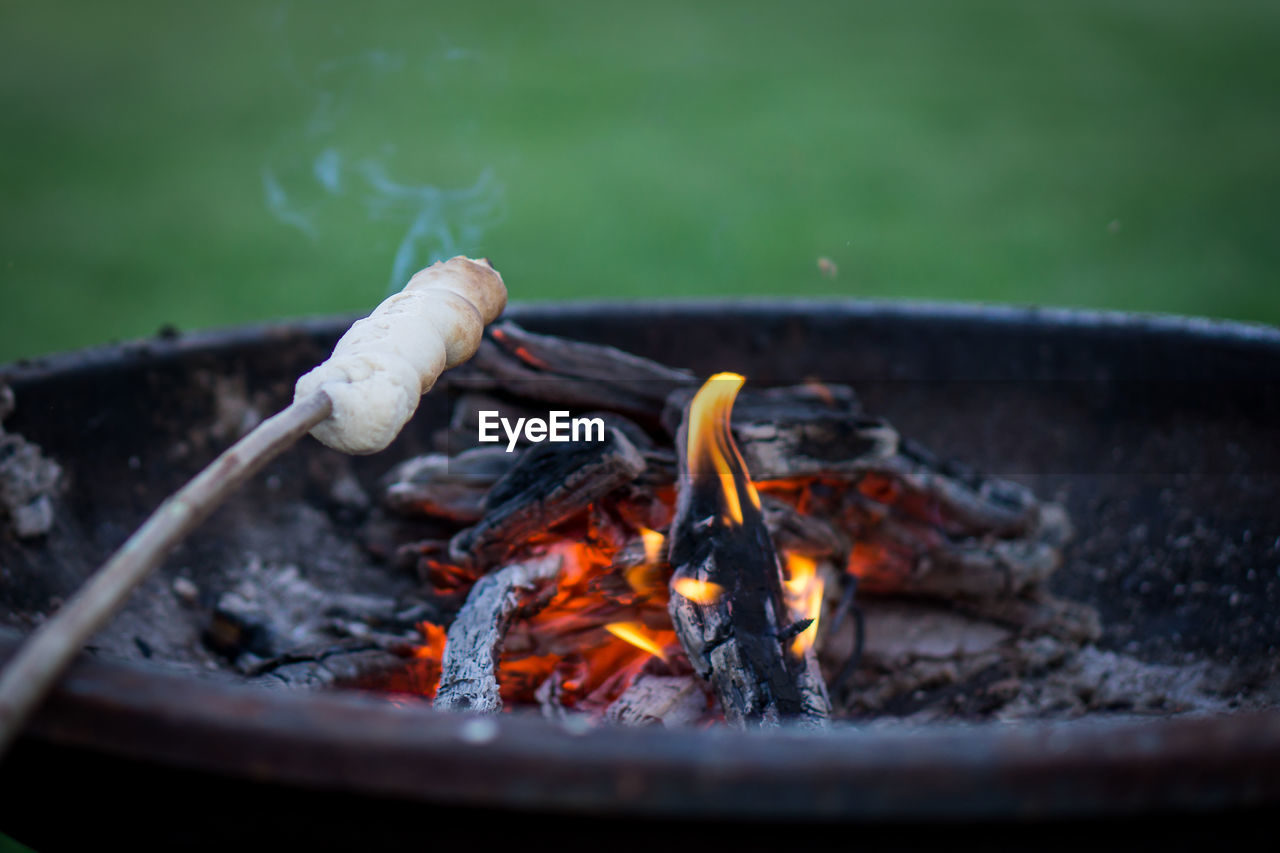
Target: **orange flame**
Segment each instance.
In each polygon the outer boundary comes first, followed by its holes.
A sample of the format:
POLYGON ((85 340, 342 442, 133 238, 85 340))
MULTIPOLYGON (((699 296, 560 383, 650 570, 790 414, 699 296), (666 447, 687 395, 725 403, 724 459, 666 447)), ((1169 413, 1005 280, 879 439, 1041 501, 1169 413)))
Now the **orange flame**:
POLYGON ((639 530, 646 558, 642 564, 628 568, 624 575, 627 582, 634 592, 643 595, 655 593, 664 585, 661 575, 661 568, 664 563, 662 548, 665 542, 665 536, 658 531, 640 525, 639 530))
POLYGON ((663 649, 657 642, 653 634, 640 622, 614 622, 604 625, 605 630, 611 634, 665 661, 667 657, 663 649))
POLYGON ((784 582, 787 604, 795 619, 812 619, 812 623, 792 640, 791 649, 794 654, 803 655, 813 644, 816 639, 823 598, 824 582, 816 570, 816 562, 811 558, 800 554, 788 553, 785 558, 787 570, 787 578, 784 582))
POLYGON ((661 561, 662 553, 662 549, 665 542, 665 538, 663 534, 658 531, 644 527, 640 527, 640 531, 643 543, 646 558, 646 562, 653 564, 661 561))
POLYGON ((714 476, 719 478, 725 505, 722 520, 725 524, 739 525, 743 524, 742 495, 758 510, 761 506, 759 496, 747 476, 746 466, 730 434, 730 418, 734 401, 745 380, 740 374, 717 373, 706 381, 690 403, 687 455, 687 466, 691 476, 696 480, 714 476))
POLYGON ((724 588, 720 585, 713 582, 684 577, 674 579, 672 586, 673 590, 685 598, 696 603, 705 605, 715 603, 724 593, 724 588))

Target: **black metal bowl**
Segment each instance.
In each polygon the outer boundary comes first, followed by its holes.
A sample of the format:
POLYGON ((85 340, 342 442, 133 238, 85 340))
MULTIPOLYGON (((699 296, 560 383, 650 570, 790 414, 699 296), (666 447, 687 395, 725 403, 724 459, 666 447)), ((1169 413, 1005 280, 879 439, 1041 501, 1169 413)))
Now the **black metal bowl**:
MULTIPOLYGON (((89 656, 79 661, 0 771, 5 808, 0 830, 57 842, 87 831, 77 821, 46 823, 22 805, 51 795, 112 814, 136 798, 138 808, 168 810, 166 838, 225 839, 231 827, 304 811, 311 839, 375 839, 467 821, 495 832, 491 817, 523 813, 576 817, 585 827, 619 819, 652 828, 674 821, 916 821, 1062 819, 1228 813, 1280 804, 1280 713, 1002 725, 838 728, 828 733, 574 729, 517 714, 481 721, 352 692, 302 694, 266 691, 176 674, 156 664, 89 656)), ((1058 591, 1098 605, 1107 628, 1102 643, 1153 660, 1176 662, 1190 655, 1274 673, 1280 614, 1280 332, 1271 328, 1203 320, 1049 310, 850 302, 787 301, 513 306, 507 315, 531 329, 605 342, 696 371, 735 370, 762 382, 819 378, 854 383, 868 408, 935 450, 1066 501, 1080 541, 1056 581, 1058 591), (1208 592, 1174 594, 1178 583, 1208 592)), ((38 443, 66 469, 68 485, 51 535, 31 543, 0 533, 0 622, 68 595, 156 504, 220 448, 190 440, 191 427, 217 418, 216 379, 238 381, 275 407, 288 400, 295 377, 322 359, 347 323, 334 320, 245 328, 84 351, 4 368, 19 405, 4 427, 38 443)), ((235 499, 247 509, 308 498, 299 471, 327 451, 308 440, 235 499)), ((430 394, 411 427, 386 454, 359 461, 356 471, 369 481, 424 443, 445 415, 446 388, 430 394)), ((241 516, 233 507, 220 513, 169 565, 212 547, 241 516)), ((0 654, 11 654, 20 633, 8 628, 0 654)))

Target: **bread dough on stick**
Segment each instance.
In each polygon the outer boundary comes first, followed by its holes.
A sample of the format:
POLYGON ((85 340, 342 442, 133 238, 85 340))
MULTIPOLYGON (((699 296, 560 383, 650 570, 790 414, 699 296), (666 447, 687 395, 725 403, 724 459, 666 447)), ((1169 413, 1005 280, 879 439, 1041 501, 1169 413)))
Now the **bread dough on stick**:
POLYGON ((469 359, 478 348, 484 327, 496 319, 506 305, 507 292, 501 277, 485 259, 475 260, 460 256, 436 263, 414 275, 402 291, 383 301, 367 318, 357 321, 337 343, 331 358, 300 378, 295 387, 295 402, 323 389, 333 402, 333 413, 310 432, 326 446, 351 454, 371 454, 388 447, 415 412, 421 395, 429 390, 443 371, 469 359))

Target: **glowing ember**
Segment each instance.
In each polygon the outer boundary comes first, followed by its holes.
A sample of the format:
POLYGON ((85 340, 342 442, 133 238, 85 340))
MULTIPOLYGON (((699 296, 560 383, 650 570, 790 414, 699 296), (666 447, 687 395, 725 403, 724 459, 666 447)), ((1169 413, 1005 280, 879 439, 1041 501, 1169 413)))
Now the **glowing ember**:
MULTIPOLYGON (((663 675, 689 672, 691 668, 675 632, 667 606, 672 592, 699 605, 717 604, 728 592, 722 584, 690 576, 673 579, 663 527, 671 524, 676 500, 675 487, 660 486, 644 496, 626 495, 588 506, 582 514, 531 537, 513 556, 555 553, 563 563, 555 586, 531 597, 529 614, 517 619, 507 631, 497 671, 500 693, 505 707, 537 706, 550 694, 560 706, 579 712, 603 713, 644 670, 663 675)), ((706 382, 688 405, 687 467, 691 476, 711 482, 719 524, 741 530, 751 506, 759 513, 763 504, 730 433, 731 408, 745 380, 741 375, 720 372, 706 382)), ((783 592, 791 620, 814 620, 788 644, 792 654, 803 655, 815 643, 824 585, 813 558, 786 552, 783 592)), ((426 623, 420 626, 423 638, 410 667, 375 686, 386 691, 435 696, 445 644, 445 628, 426 623)), ((439 594, 464 595, 477 578, 472 569, 432 560, 429 577, 439 594)), ((817 478, 763 483, 769 494, 804 512, 809 509, 817 478)), ((884 556, 855 546, 848 570, 866 576, 884 556)))
POLYGON ((690 404, 687 449, 687 466, 691 476, 697 481, 716 476, 721 480, 725 514, 721 520, 727 525, 743 524, 742 501, 744 496, 756 509, 760 509, 760 500, 753 485, 745 476, 746 466, 730 435, 730 417, 734 401, 745 380, 742 375, 731 373, 718 373, 710 378, 697 393, 690 404))
POLYGON ((708 581, 704 581, 693 578, 682 577, 676 579, 671 586, 678 594, 698 604, 712 604, 724 595, 724 588, 718 584, 708 581))
POLYGON ((797 554, 786 554, 787 577, 784 581, 788 606, 797 620, 812 619, 812 623, 792 640, 791 649, 794 654, 801 655, 812 646, 816 639, 825 583, 816 571, 816 562, 809 557, 797 554))

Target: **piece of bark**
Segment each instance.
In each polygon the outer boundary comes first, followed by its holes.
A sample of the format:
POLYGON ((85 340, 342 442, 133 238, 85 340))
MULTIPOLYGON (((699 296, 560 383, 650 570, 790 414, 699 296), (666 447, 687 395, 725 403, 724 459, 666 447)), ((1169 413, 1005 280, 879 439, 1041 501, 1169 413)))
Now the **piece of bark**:
POLYGON ((791 653, 788 642, 804 625, 794 625, 785 604, 777 557, 756 496, 729 435, 727 411, 722 421, 713 425, 716 435, 710 442, 725 452, 731 477, 722 477, 710 458, 688 463, 689 426, 687 419, 676 434, 680 477, 675 514, 671 527, 669 561, 673 569, 669 610, 675 630, 697 675, 711 682, 730 725, 773 725, 788 719, 817 725, 829 716, 829 702, 811 649, 801 656, 791 653), (701 602, 688 599, 677 590, 688 580, 716 585, 723 593, 701 602), (731 493, 736 500, 740 519, 733 517, 731 493))
POLYGON ((495 713, 503 708, 496 672, 505 635, 513 619, 525 612, 529 596, 542 584, 555 578, 563 562, 559 555, 547 555, 507 566, 478 580, 468 596, 466 602, 449 629, 441 669, 441 678, 433 705, 438 709, 495 713))
POLYGON ((640 673, 623 693, 605 712, 605 719, 610 722, 633 726, 661 725, 667 728, 676 728, 695 724, 708 715, 708 696, 702 683, 693 675, 663 676, 640 673))
POLYGON ((462 370, 455 371, 452 381, 461 389, 497 391, 520 399, 555 404, 583 410, 594 409, 614 411, 656 426, 666 397, 676 388, 696 386, 696 378, 687 371, 675 369, 612 347, 528 332, 510 321, 491 326, 474 358, 462 370))
POLYGON ((500 562, 534 536, 573 516, 591 503, 635 479, 645 470, 645 463, 639 452, 618 429, 606 429, 604 442, 543 443, 533 446, 523 454, 513 468, 492 487, 486 499, 486 514, 476 525, 457 534, 450 543, 450 556, 457 564, 483 567, 500 562))

